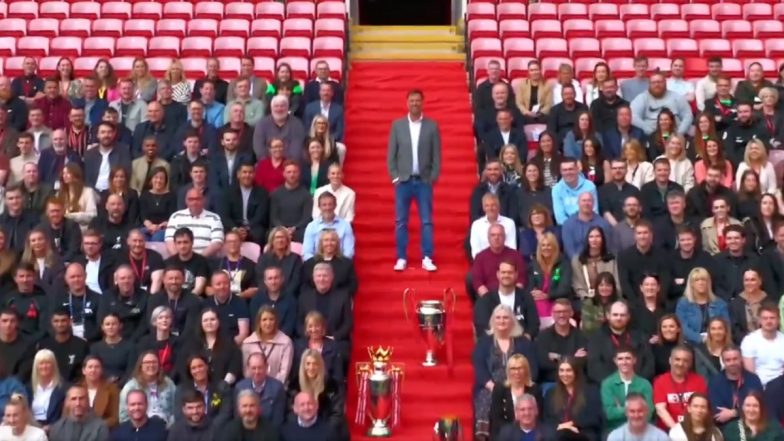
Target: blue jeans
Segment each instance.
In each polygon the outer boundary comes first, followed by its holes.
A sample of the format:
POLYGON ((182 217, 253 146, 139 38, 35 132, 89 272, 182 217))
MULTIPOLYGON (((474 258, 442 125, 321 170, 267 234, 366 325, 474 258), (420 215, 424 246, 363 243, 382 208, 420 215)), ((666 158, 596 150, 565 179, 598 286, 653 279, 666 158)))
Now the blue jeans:
POLYGON ((154 233, 150 233, 146 228, 142 227, 140 231, 144 234, 145 240, 152 242, 164 242, 165 238, 165 229, 159 230, 154 233))
POLYGON ((412 201, 416 199, 421 225, 421 239, 422 257, 433 257, 433 233, 432 210, 432 185, 413 177, 406 181, 397 183, 395 187, 395 227, 396 249, 398 259, 406 259, 406 254, 408 243, 408 229, 409 213, 412 201))

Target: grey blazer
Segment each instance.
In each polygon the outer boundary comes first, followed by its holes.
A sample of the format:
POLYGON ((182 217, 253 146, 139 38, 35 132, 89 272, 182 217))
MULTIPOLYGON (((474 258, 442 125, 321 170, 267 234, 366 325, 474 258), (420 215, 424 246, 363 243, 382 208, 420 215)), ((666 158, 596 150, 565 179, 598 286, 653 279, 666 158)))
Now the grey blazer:
MULTIPOLYGON (((52 147, 52 135, 53 131, 49 128, 45 128, 42 132, 39 139, 38 150, 39 152, 52 147)), ((27 129, 27 133, 33 134, 33 130, 27 129)))
MULTIPOLYGON (((251 84, 251 96, 260 100, 263 102, 267 89, 267 85, 266 81, 255 76, 250 78, 251 84)), ((234 91, 236 84, 236 79, 231 81, 230 81, 227 92, 227 103, 233 102, 234 98, 234 91)))
POLYGON ((119 115, 119 122, 123 124, 132 132, 138 124, 147 120, 147 105, 142 99, 136 99, 133 103, 128 111, 128 116, 124 121, 121 108, 121 100, 117 100, 110 102, 109 106, 117 111, 119 115))
MULTIPOLYGON (((404 182, 411 178, 413 164, 411 139, 408 115, 393 122, 389 137, 387 161, 389 173, 393 181, 397 179, 404 182)), ((435 182, 439 177, 441 161, 441 142, 440 131, 437 123, 428 118, 423 117, 418 146, 418 154, 419 176, 424 182, 431 183, 435 182)))

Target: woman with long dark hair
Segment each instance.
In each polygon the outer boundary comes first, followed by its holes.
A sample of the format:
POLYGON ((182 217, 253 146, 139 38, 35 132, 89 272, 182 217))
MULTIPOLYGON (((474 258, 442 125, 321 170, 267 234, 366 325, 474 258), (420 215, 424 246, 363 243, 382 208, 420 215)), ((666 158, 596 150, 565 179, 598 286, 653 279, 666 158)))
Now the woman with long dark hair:
POLYGON ((718 138, 711 137, 704 140, 701 146, 697 145, 699 159, 694 164, 694 175, 696 184, 701 184, 706 178, 709 166, 716 166, 723 171, 721 184, 729 189, 733 188, 734 178, 732 163, 725 158, 722 145, 718 138))
POLYGON ((695 132, 693 137, 688 140, 686 149, 690 159, 695 160, 705 159, 706 144, 709 139, 720 139, 716 127, 714 116, 711 112, 703 111, 696 116, 695 121, 695 132))
POLYGON ((654 367, 655 375, 659 375, 669 371, 670 367, 669 361, 672 350, 677 346, 683 343, 683 335, 681 323, 675 314, 668 313, 660 317, 657 326, 656 340, 651 344, 651 348, 654 359, 654 367))
POLYGON ((565 157, 579 158, 583 149, 583 143, 590 138, 599 139, 600 135, 594 130, 591 112, 587 110, 578 112, 574 128, 567 133, 563 140, 562 150, 565 157))
POLYGON ((723 428, 724 441, 779 441, 784 437, 780 423, 768 417, 766 404, 760 392, 756 391, 750 391, 747 395, 742 404, 740 414, 738 420, 729 423, 723 428))
POLYGON ((775 248, 774 231, 775 226, 780 224, 784 219, 784 215, 781 214, 778 200, 773 194, 767 193, 761 196, 759 203, 759 210, 757 215, 745 218, 743 222, 747 235, 746 245, 756 253, 761 255, 766 251, 775 248))
MULTIPOLYGON (((211 377, 216 381, 222 381, 231 386, 242 377, 242 354, 231 336, 222 330, 218 312, 213 307, 206 307, 199 316, 199 324, 197 332, 182 345, 181 357, 186 360, 195 355, 200 355, 206 358, 209 363, 211 377)), ((181 378, 185 378, 187 374, 187 366, 181 366, 180 371, 181 378)))
POLYGON ((759 175, 754 170, 746 169, 740 176, 739 181, 735 183, 738 188, 736 193, 737 199, 737 206, 735 210, 739 220, 756 215, 758 211, 762 193, 762 188, 759 175))
MULTIPOLYGON (((608 246, 604 231, 601 227, 595 226, 589 229, 586 235, 585 246, 580 254, 571 260, 572 274, 572 282, 577 298, 582 300, 594 298, 598 281, 598 275, 602 273, 610 273, 616 281, 620 280, 618 276, 618 265, 615 255, 608 251, 608 246)), ((620 291, 620 283, 616 282, 617 291, 620 291)))
POLYGON ((688 403, 687 412, 682 421, 670 429, 669 436, 671 441, 724 441, 721 431, 715 425, 710 404, 707 396, 701 393, 694 393, 688 399, 688 403))
POLYGON ((542 177, 545 187, 551 188, 557 183, 560 178, 560 164, 562 160, 562 156, 559 149, 559 144, 556 136, 552 133, 547 131, 540 134, 538 146, 535 156, 531 159, 530 163, 536 164, 542 174, 542 177))
POLYGON ((547 393, 544 400, 543 422, 555 433, 551 439, 555 441, 599 441, 602 419, 602 407, 598 392, 594 387, 587 385, 580 367, 573 357, 564 357, 558 362, 557 380, 555 384, 547 393))
POLYGON ((595 293, 592 297, 586 297, 582 299, 582 305, 580 327, 584 334, 589 335, 593 334, 605 324, 607 316, 607 312, 613 303, 621 298, 619 284, 616 278, 610 272, 602 272, 597 275, 595 293))
POLYGON ((139 220, 140 202, 138 193, 134 189, 130 188, 130 181, 127 170, 120 166, 116 166, 111 169, 109 176, 109 188, 99 193, 99 199, 100 201, 98 209, 102 215, 106 215, 106 201, 110 195, 115 194, 121 196, 125 204, 126 209, 125 218, 129 225, 137 225, 139 220))
POLYGON ((664 293, 661 290, 661 282, 658 274, 648 273, 643 276, 639 284, 640 296, 636 296, 632 293, 627 293, 630 303, 630 310, 633 326, 640 331, 648 338, 650 343, 655 343, 657 340, 659 319, 666 313, 664 293))
POLYGON ((656 158, 665 154, 666 147, 669 141, 670 136, 677 133, 676 118, 671 110, 667 108, 663 108, 660 112, 657 119, 656 130, 649 136, 646 147, 647 155, 648 160, 652 162, 656 158))
POLYGON ((523 219, 528 218, 531 211, 534 206, 539 205, 546 207, 549 212, 552 213, 553 205, 551 191, 550 187, 545 186, 541 169, 534 162, 529 162, 524 167, 520 182, 521 191, 519 193, 519 202, 520 214, 523 219))
POLYGON ((605 183, 605 177, 610 175, 610 163, 606 161, 598 138, 594 137, 587 137, 582 144, 582 150, 580 158, 580 169, 586 179, 592 182, 598 187, 605 183))
MULTIPOLYGON (((74 100, 82 96, 82 85, 81 81, 76 79, 74 69, 73 62, 67 57, 61 57, 58 61, 56 67, 55 79, 57 80, 60 95, 70 101, 74 100)), ((85 115, 89 119, 89 115, 85 115)))
POLYGON ((232 390, 223 386, 220 381, 214 381, 210 375, 208 359, 201 355, 192 355, 185 363, 186 369, 185 376, 177 387, 175 393, 175 419, 182 419, 182 398, 190 391, 198 391, 205 397, 207 417, 214 427, 221 427, 230 420, 233 414, 233 397, 232 390))
POLYGON ((144 226, 142 230, 145 235, 146 240, 158 242, 163 242, 169 217, 175 212, 177 207, 176 194, 169 189, 169 175, 167 170, 163 167, 158 167, 151 170, 148 187, 142 194, 139 199, 140 210, 139 215, 141 222, 144 226))

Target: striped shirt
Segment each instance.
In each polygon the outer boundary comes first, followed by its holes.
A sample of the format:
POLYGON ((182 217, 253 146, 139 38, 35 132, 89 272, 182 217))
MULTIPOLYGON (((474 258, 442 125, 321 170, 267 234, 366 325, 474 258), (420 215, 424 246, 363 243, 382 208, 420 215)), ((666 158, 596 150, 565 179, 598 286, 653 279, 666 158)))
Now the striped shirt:
POLYGON ((175 231, 180 228, 187 228, 191 230, 194 236, 193 251, 201 254, 207 247, 213 243, 222 243, 224 238, 223 224, 219 215, 213 212, 204 209, 199 215, 193 216, 189 209, 183 209, 175 212, 170 216, 165 234, 165 240, 173 240, 175 231))

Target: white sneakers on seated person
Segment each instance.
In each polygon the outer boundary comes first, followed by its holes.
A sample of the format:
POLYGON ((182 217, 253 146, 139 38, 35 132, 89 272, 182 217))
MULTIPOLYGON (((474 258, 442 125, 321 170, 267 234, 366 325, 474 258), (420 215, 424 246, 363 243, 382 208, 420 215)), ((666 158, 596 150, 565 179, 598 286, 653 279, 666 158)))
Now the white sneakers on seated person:
MULTIPOLYGON (((424 257, 422 261, 421 265, 423 269, 429 272, 433 272, 437 271, 437 268, 430 257, 424 257)), ((397 260, 394 266, 394 270, 399 272, 405 270, 407 266, 407 261, 404 259, 397 259, 397 260)))

